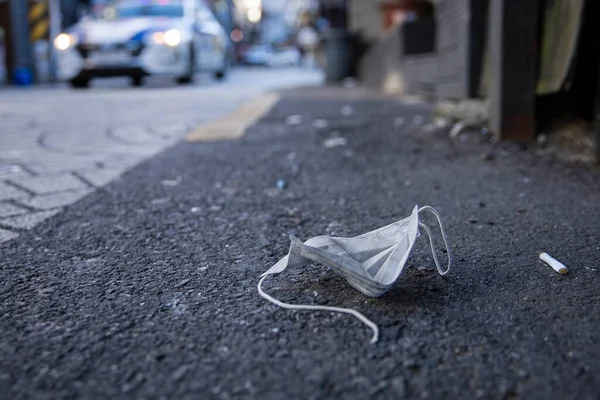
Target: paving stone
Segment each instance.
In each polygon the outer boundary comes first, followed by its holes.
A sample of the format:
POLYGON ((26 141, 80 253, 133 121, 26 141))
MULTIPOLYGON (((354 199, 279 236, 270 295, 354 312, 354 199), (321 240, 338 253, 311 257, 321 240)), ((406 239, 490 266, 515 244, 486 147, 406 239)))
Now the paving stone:
POLYGON ((124 169, 95 169, 97 170, 79 171, 77 174, 92 184, 97 187, 101 187, 105 185, 111 181, 119 177, 124 171, 124 169))
POLYGON ((136 145, 137 144, 153 144, 159 140, 159 138, 154 137, 146 127, 136 124, 137 125, 125 126, 118 126, 112 128, 110 137, 115 141, 120 144, 136 145))
MULTIPOLYGON (((59 159, 53 158, 49 160, 39 159, 34 162, 27 162, 27 169, 38 175, 50 175, 67 174, 74 170, 94 168, 96 163, 90 158, 84 161, 77 159, 69 155, 65 155, 63 159, 59 159)), ((17 179, 15 182, 19 182, 17 179)))
POLYGON ((29 230, 46 219, 52 217, 62 210, 53 210, 51 211, 44 211, 7 218, 0 219, 0 225, 2 225, 18 229, 24 229, 29 230))
POLYGON ((19 215, 24 214, 28 212, 28 210, 9 203, 0 203, 0 217, 7 217, 19 215))
POLYGON ((19 234, 8 230, 0 229, 0 243, 11 240, 19 236, 19 234))
POLYGON ((91 192, 90 188, 85 190, 81 190, 58 193, 40 196, 35 196, 31 198, 23 200, 19 200, 18 202, 32 208, 43 210, 46 210, 54 208, 63 207, 76 202, 91 192))
POLYGON ((180 138, 184 136, 188 129, 186 125, 182 123, 178 123, 174 124, 162 124, 151 126, 149 128, 150 133, 162 139, 176 139, 180 138))
POLYGON ((95 165, 95 169, 80 169, 87 171, 85 172, 91 171, 95 172, 96 169, 111 171, 123 173, 127 170, 131 169, 152 156, 153 155, 144 155, 128 153, 126 158, 114 157, 106 157, 98 161, 95 165))
POLYGON ((33 176, 24 169, 24 168, 17 164, 9 164, 0 162, 0 179, 21 179, 33 176))
POLYGON ((28 196, 28 195, 29 194, 24 191, 18 189, 10 185, 5 184, 4 182, 0 181, 0 201, 5 200, 15 199, 28 196))
POLYGON ((44 194, 72 190, 81 190, 89 188, 81 180, 70 174, 66 174, 62 175, 58 175, 52 176, 52 175, 28 178, 20 180, 15 183, 37 194, 44 194))
POLYGON ((27 172, 11 173, 2 173, 0 170, 0 179, 5 180, 9 180, 14 182, 18 182, 22 179, 26 179, 32 177, 33 175, 27 172))
POLYGON ((137 165, 148 158, 148 155, 130 154, 125 158, 108 158, 99 162, 103 167, 101 168, 108 170, 118 170, 122 172, 131 168, 137 165))

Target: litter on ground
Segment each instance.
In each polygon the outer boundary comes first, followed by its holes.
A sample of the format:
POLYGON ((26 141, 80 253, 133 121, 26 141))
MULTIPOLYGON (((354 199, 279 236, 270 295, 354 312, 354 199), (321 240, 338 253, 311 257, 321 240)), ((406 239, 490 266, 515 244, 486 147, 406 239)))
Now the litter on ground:
POLYGON ((287 125, 297 125, 302 123, 303 121, 303 119, 301 115, 291 115, 287 117, 286 116, 285 123, 287 125))
POLYGON ((323 146, 326 148, 330 148, 347 145, 348 141, 345 137, 334 137, 329 139, 328 139, 323 142, 323 146))
POLYGON ((549 253, 542 252, 539 256, 540 259, 549 265, 552 269, 558 273, 563 275, 568 273, 568 269, 560 262, 548 254, 549 253))
POLYGON ((390 290, 402 273, 409 256, 421 229, 428 235, 434 261, 440 275, 445 275, 450 271, 451 255, 439 213, 430 206, 419 208, 415 206, 410 216, 394 223, 352 238, 328 236, 316 236, 303 243, 297 238, 291 235, 291 244, 288 254, 262 275, 258 285, 258 292, 265 299, 283 308, 292 309, 338 312, 352 315, 369 327, 373 332, 371 343, 377 343, 379 336, 379 330, 376 324, 354 309, 316 305, 298 305, 281 302, 265 292, 262 287, 263 282, 269 275, 282 273, 288 267, 297 268, 311 262, 316 262, 332 268, 335 272, 344 277, 351 286, 368 297, 378 297, 390 290), (426 211, 432 213, 437 219, 448 257, 448 265, 444 270, 438 260, 431 231, 424 223, 420 222, 419 215, 426 211))

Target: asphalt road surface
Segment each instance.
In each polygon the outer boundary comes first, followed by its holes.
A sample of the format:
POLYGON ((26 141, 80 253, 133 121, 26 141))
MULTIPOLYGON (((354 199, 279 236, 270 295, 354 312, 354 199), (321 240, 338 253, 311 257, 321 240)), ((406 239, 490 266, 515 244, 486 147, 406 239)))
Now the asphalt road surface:
POLYGON ((426 105, 410 104, 357 91, 326 89, 293 90, 238 141, 180 143, 138 165, 114 181, 13 240, 0 244, 0 391, 6 399, 105 398, 109 399, 368 398, 597 399, 600 385, 600 301, 599 242, 600 182, 598 169, 560 163, 513 145, 491 143, 476 131, 451 142, 446 131, 427 124, 431 116, 426 105), (356 308, 379 325, 382 337, 377 345, 369 345, 370 331, 352 317, 332 313, 283 310, 260 298, 256 289, 259 275, 287 253, 291 234, 303 239, 322 234, 352 236, 406 217, 415 205, 432 205, 440 211, 456 261, 449 275, 441 278, 435 270, 426 238, 421 236, 396 287, 380 298, 366 298, 327 268, 317 265, 285 272, 264 284, 267 291, 283 301, 356 308), (567 264, 571 272, 560 276, 537 259, 544 250, 567 264), (335 137, 339 146, 325 146, 335 137))

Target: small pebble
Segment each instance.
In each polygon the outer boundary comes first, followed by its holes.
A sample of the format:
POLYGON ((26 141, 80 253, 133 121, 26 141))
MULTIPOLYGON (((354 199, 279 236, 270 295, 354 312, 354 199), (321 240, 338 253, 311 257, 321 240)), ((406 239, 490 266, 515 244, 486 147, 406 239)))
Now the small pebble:
POLYGON ((434 124, 436 128, 441 129, 449 126, 450 125, 450 121, 448 119, 440 117, 436 117, 438 118, 435 118, 433 124, 434 124))
POLYGON ((303 121, 303 119, 301 115, 291 115, 287 117, 286 116, 285 123, 287 125, 297 125, 302 123, 303 121))
POLYGON ((172 180, 162 180, 161 182, 163 186, 172 187, 176 186, 180 184, 182 180, 182 178, 178 176, 176 179, 172 180))
POLYGON ((151 202, 152 205, 159 205, 164 204, 170 201, 170 199, 168 198, 155 198, 157 199, 152 199, 151 202))
POLYGON ((320 129, 325 128, 328 126, 328 122, 326 120, 322 119, 317 119, 313 121, 313 126, 316 128, 320 129))
POLYGON ((405 124, 405 120, 404 117, 398 117, 394 119, 394 124, 396 127, 401 126, 405 124))
POLYGON ((495 160, 495 156, 492 152, 488 152, 482 156, 482 160, 485 161, 493 161, 495 160))
POLYGON ((436 130, 436 125, 432 123, 431 123, 424 125, 423 128, 422 128, 424 132, 428 133, 432 132, 436 130))
POLYGON ((18 165, 5 165, 0 167, 0 172, 8 174, 11 173, 18 173, 23 171, 22 167, 18 165))
POLYGON ((346 138, 342 137, 336 137, 325 140, 322 145, 326 148, 330 148, 347 145, 348 142, 346 138))
POLYGON ((342 82, 342 84, 344 88, 353 88, 357 86, 357 80, 351 77, 346 77, 342 82))
POLYGON ((281 179, 277 181, 276 185, 278 189, 282 190, 286 188, 287 188, 287 182, 284 180, 281 179))

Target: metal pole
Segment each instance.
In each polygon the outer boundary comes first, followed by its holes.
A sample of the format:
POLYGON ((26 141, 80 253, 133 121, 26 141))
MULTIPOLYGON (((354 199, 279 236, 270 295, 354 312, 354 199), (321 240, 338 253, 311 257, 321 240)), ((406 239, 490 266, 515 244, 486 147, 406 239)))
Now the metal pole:
MULTIPOLYGON (((10 16, 12 28, 12 40, 14 59, 14 68, 21 68, 25 67, 32 68, 33 64, 33 58, 29 36, 28 7, 28 2, 21 0, 10 0, 10 16)), ((12 74, 13 70, 8 72, 12 74)))
POLYGON ((535 89, 537 62, 538 20, 539 0, 533 0, 517 3, 511 0, 491 0, 489 11, 490 85, 489 89, 490 109, 490 121, 493 132, 504 140, 527 143, 535 141, 536 126, 535 111, 535 89))
POLYGON ((62 21, 62 17, 60 5, 60 0, 49 0, 49 9, 50 27, 49 31, 50 61, 50 78, 52 82, 56 82, 57 78, 57 74, 56 67, 57 59, 56 50, 53 44, 54 38, 59 35, 61 31, 62 21))
MULTIPOLYGON (((595 103, 594 118, 594 135, 596 150, 595 154, 596 156, 596 160, 600 165, 600 79, 597 79, 597 86, 595 103)), ((600 78, 600 63, 599 62, 596 68, 597 72, 597 77, 600 78)))

